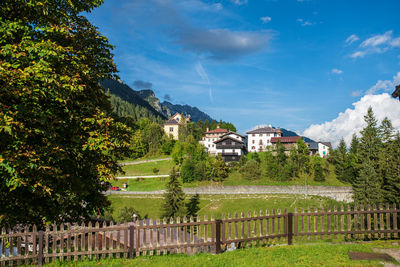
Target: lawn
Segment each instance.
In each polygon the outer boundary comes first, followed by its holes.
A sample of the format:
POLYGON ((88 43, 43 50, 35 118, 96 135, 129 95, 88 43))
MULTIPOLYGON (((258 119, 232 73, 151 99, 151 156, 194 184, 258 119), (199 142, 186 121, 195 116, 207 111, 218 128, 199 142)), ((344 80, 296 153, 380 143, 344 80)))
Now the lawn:
POLYGON ((169 174, 172 169, 175 165, 173 161, 171 160, 161 160, 163 161, 149 162, 148 162, 140 164, 127 165, 123 166, 123 171, 124 169, 125 174, 121 174, 118 176, 125 176, 146 175, 156 175, 154 174, 162 175, 169 174), (156 168, 160 171, 158 173, 154 173, 152 169, 156 168))
POLYGON ((197 254, 193 256, 183 255, 149 256, 143 256, 132 259, 109 259, 78 262, 69 262, 50 264, 45 266, 147 266, 208 266, 308 266, 382 266, 381 261, 354 261, 349 259, 348 251, 367 252, 372 252, 372 248, 393 248, 400 249, 399 243, 393 243, 393 241, 373 241, 375 242, 348 244, 324 244, 302 245, 286 246, 262 247, 242 249, 217 255, 207 254, 197 254))
MULTIPOLYGON (((323 207, 336 205, 340 205, 341 203, 331 199, 317 196, 291 195, 200 195, 200 211, 197 213, 202 216, 206 215, 210 216, 213 215, 217 218, 221 217, 222 213, 229 214, 227 213, 243 212, 247 213, 249 211, 271 210, 280 208, 283 211, 286 207, 288 212, 293 211, 295 207, 323 207)), ((130 207, 134 207, 142 216, 146 215, 150 218, 160 218, 162 215, 161 206, 163 202, 163 195, 139 195, 121 196, 111 195, 108 197, 111 202, 111 206, 113 210, 113 217, 116 217, 120 209, 125 206, 130 207)))

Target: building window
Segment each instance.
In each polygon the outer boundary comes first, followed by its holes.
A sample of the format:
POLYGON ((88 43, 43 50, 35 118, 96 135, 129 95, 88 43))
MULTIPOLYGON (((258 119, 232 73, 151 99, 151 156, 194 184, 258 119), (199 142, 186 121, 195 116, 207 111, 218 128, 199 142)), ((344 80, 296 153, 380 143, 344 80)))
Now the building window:
POLYGON ((175 131, 174 130, 174 127, 170 127, 169 130, 171 132, 175 131))
POLYGON ((252 146, 251 149, 254 150, 255 148, 255 146, 252 146))
POLYGON ((255 134, 252 134, 253 137, 255 137, 255 134))
POLYGON ((252 143, 255 144, 255 140, 252 140, 252 143))
POLYGON ((210 147, 210 144, 208 144, 208 147, 210 147))

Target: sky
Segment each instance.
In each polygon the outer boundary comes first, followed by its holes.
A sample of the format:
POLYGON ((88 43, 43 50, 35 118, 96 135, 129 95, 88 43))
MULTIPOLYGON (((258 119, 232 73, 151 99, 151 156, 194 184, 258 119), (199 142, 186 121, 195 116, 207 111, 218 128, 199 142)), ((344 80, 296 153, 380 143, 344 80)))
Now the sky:
POLYGON ((400 81, 400 28, 399 19, 400 1, 365 1, 267 0, 223 0, 219 1, 191 0, 105 0, 104 4, 86 16, 115 47, 113 52, 120 78, 134 89, 152 88, 161 101, 166 100, 176 104, 188 104, 197 107, 216 119, 232 122, 242 134, 258 125, 267 124, 292 130, 316 140, 331 141, 336 145, 342 136, 347 141, 363 127, 362 118, 370 105, 380 120, 387 116, 392 122, 396 129, 400 129, 400 102, 393 99, 388 95, 400 81))

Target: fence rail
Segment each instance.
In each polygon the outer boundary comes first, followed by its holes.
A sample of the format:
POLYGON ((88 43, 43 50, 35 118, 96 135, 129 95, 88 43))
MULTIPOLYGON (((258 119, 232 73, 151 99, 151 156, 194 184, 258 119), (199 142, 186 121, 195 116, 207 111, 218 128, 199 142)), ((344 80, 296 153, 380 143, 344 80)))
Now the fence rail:
POLYGON ((83 260, 87 257, 91 259, 110 258, 131 258, 142 255, 157 255, 171 253, 183 253, 192 254, 201 252, 220 253, 224 250, 244 247, 256 243, 286 243, 290 245, 295 241, 329 238, 354 239, 375 239, 379 238, 394 239, 399 238, 399 227, 398 223, 400 211, 394 203, 392 206, 363 206, 351 208, 342 206, 324 209, 299 209, 295 208, 293 213, 278 209, 269 211, 248 212, 246 217, 243 212, 233 214, 222 215, 221 219, 196 217, 157 220, 149 219, 135 222, 115 223, 64 224, 47 226, 44 230, 37 231, 37 226, 15 227, 11 229, 2 228, 0 235, 0 267, 27 264, 36 264, 40 266, 44 263, 59 261, 83 260))

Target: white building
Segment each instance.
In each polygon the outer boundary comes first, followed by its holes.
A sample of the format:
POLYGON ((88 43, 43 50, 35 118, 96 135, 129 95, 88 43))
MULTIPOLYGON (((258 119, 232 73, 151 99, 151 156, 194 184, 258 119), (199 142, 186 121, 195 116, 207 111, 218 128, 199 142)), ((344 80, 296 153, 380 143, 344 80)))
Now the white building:
POLYGON ((272 137, 282 137, 282 132, 279 127, 276 129, 270 125, 267 127, 262 127, 246 132, 248 136, 248 149, 247 147, 248 152, 259 152, 266 151, 268 147, 272 145, 271 140, 272 137))
POLYGON ((318 153, 320 157, 324 158, 328 156, 329 154, 329 150, 332 146, 330 142, 325 142, 317 141, 319 142, 314 142, 308 143, 308 145, 310 152, 311 155, 314 155, 318 153))
POLYGON ((228 133, 229 131, 226 129, 220 128, 218 124, 217 129, 216 129, 209 131, 207 128, 207 132, 206 130, 205 135, 200 142, 206 149, 207 153, 211 155, 215 155, 216 153, 216 145, 214 142, 218 140, 223 135, 228 133))
POLYGON ((237 161, 239 160, 241 156, 245 155, 246 151, 245 138, 246 137, 233 132, 228 132, 220 137, 217 141, 214 142, 216 146, 216 153, 217 155, 221 155, 225 162, 237 161))

